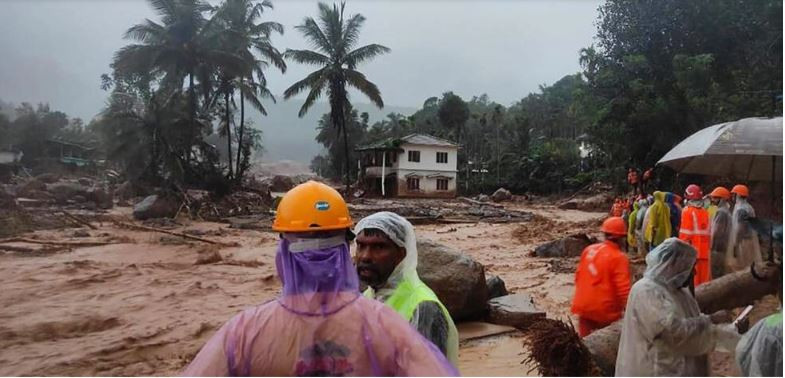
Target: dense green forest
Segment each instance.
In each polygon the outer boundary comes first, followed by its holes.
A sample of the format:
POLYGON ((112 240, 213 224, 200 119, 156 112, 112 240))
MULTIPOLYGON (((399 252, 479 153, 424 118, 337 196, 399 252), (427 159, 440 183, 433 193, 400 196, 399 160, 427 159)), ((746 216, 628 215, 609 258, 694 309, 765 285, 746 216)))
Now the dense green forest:
MULTIPOLYGON (((466 175, 466 162, 472 162, 468 177, 470 192, 491 191, 502 185, 515 191, 549 193, 580 187, 594 180, 623 184, 627 167, 650 167, 680 140, 704 127, 745 117, 782 115, 782 1, 748 1, 608 0, 600 7, 595 45, 586 47, 577 57, 582 67, 582 72, 570 74, 509 106, 496 103, 484 95, 465 100, 450 92, 425 100, 421 108, 410 117, 391 113, 386 120, 370 125, 354 113, 350 119, 352 142, 355 146, 385 138, 400 137, 413 132, 423 132, 457 141, 463 146, 459 155, 459 174, 466 175), (592 148, 588 158, 580 159, 578 147, 580 140, 592 148)), ((333 144, 335 136, 323 119, 318 140, 328 148, 329 155, 316 157, 311 165, 336 177, 341 174, 337 164, 344 156, 333 144)))
POLYGON ((0 111, 0 141, 25 150, 24 162, 32 162, 41 155, 41 140, 56 137, 98 146, 111 163, 132 180, 224 190, 241 181, 248 170, 252 153, 263 146, 264 119, 248 119, 246 105, 265 115, 265 105, 278 100, 268 88, 266 76, 272 69, 285 73, 288 63, 307 64, 316 68, 304 78, 293 78, 283 97, 307 96, 299 114, 304 115, 317 100, 327 99, 330 109, 317 123, 317 141, 325 146, 325 153, 312 159, 312 169, 326 177, 355 182, 358 155, 354 148, 372 142, 418 132, 451 139, 461 144, 458 163, 464 192, 489 192, 500 186, 519 192, 550 193, 579 188, 594 181, 622 183, 626 167, 650 167, 679 140, 706 126, 750 116, 782 116, 782 0, 721 1, 699 0, 608 0, 600 6, 594 45, 585 47, 574 56, 582 68, 511 104, 498 104, 484 94, 465 99, 449 91, 424 99, 421 107, 411 115, 391 113, 382 121, 370 123, 368 114, 358 112, 349 101, 348 88, 353 88, 380 108, 384 106, 382 91, 359 70, 363 63, 392 52, 387 47, 375 44, 356 46, 365 20, 361 14, 350 15, 345 4, 322 4, 294 30, 302 36, 311 50, 279 50, 270 39, 284 30, 275 20, 271 1, 226 0, 215 6, 201 0, 148 0, 159 18, 133 25, 124 36, 132 43, 117 50, 109 73, 102 76, 102 88, 108 92, 107 104, 101 115, 87 124, 48 107, 23 104, 14 111, 0 111), (224 157, 205 138, 220 135, 224 157), (581 159, 579 144, 589 155, 581 159))

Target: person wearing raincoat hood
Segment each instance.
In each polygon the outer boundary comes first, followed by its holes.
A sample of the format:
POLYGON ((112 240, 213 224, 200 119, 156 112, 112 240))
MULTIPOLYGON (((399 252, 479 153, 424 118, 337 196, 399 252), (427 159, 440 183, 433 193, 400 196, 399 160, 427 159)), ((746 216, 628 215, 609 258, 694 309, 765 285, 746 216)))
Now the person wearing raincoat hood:
POLYGON ((355 261, 360 279, 369 286, 364 295, 369 298, 373 298, 388 305, 402 316, 427 339, 433 342, 456 367, 458 360, 458 333, 448 311, 429 287, 421 281, 417 273, 418 252, 415 233, 412 224, 400 215, 390 212, 378 212, 359 221, 355 229, 356 239, 355 261))
POLYGON ((457 375, 457 371, 437 348, 418 333, 394 311, 380 303, 363 297, 359 291, 359 280, 352 263, 349 248, 352 222, 346 204, 338 192, 324 184, 310 181, 291 189, 280 201, 272 229, 281 233, 275 260, 278 275, 282 283, 282 292, 278 298, 248 309, 233 317, 214 334, 183 372, 185 376, 445 376, 457 375))
POLYGON ((656 191, 653 195, 654 201, 647 211, 648 218, 644 232, 644 236, 650 248, 656 247, 666 239, 670 237, 672 232, 671 225, 671 210, 665 202, 666 196, 666 192, 656 191))
POLYGON ((711 217, 710 257, 711 273, 712 278, 716 279, 722 276, 727 272, 726 259, 730 236, 732 220, 729 201, 731 198, 731 194, 729 190, 723 187, 717 187, 708 195, 714 207, 714 213, 711 217))
POLYGON ((733 351, 740 336, 732 324, 713 324, 721 321, 718 317, 701 314, 696 300, 687 288, 692 281, 697 252, 692 246, 676 238, 669 238, 646 256, 647 268, 642 278, 634 284, 630 292, 623 322, 615 372, 615 376, 709 376, 708 353, 719 347, 729 351, 733 351))
POLYGON ((744 185, 735 185, 731 191, 734 202, 732 216, 730 236, 726 256, 726 267, 732 271, 736 271, 749 268, 754 263, 762 264, 762 257, 757 233, 752 228, 746 219, 756 217, 754 209, 748 201, 749 189, 744 185))
POLYGON ((636 215, 635 225, 634 230, 636 237, 635 236, 638 257, 644 257, 648 251, 646 247, 646 241, 644 235, 645 228, 644 224, 644 220, 650 205, 654 198, 647 198, 639 200, 639 209, 636 215))

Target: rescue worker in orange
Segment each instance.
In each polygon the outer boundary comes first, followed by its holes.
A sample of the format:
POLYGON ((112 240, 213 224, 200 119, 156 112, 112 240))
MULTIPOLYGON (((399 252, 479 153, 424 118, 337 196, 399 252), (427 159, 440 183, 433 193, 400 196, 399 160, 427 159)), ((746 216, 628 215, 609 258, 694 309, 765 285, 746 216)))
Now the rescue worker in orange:
POLYGON ((605 241, 588 246, 583 251, 575 276, 575 293, 571 309, 572 313, 578 316, 578 330, 581 337, 587 336, 594 331, 605 327, 622 318, 631 284, 628 258, 621 250, 626 237, 626 225, 621 217, 610 217, 603 222, 601 229, 605 236, 605 241))
POLYGON ((686 188, 685 195, 687 202, 687 206, 682 212, 679 233, 679 239, 693 246, 697 251, 697 259, 695 267, 694 282, 694 286, 696 287, 703 283, 708 282, 711 278, 710 251, 711 240, 710 219, 708 211, 702 207, 702 202, 703 194, 701 189, 698 185, 692 184, 686 188))

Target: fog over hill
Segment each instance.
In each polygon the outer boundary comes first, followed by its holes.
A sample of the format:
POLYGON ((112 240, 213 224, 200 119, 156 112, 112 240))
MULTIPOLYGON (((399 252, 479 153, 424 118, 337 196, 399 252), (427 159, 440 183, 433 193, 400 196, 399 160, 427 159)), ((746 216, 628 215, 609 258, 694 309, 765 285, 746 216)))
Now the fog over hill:
MULTIPOLYGON (((318 121, 324 114, 329 112, 329 105, 325 103, 316 103, 302 119, 297 116, 303 100, 292 99, 285 101, 279 100, 276 104, 268 103, 264 104, 269 115, 265 117, 254 109, 246 105, 246 118, 252 120, 255 128, 262 130, 263 134, 262 142, 265 150, 261 161, 292 160, 307 163, 322 150, 323 146, 316 142, 318 121)), ((417 109, 406 107, 386 106, 381 110, 371 104, 361 103, 354 104, 359 113, 368 112, 369 116, 369 123, 372 124, 385 118, 388 113, 400 113, 407 116, 413 114, 417 109)))

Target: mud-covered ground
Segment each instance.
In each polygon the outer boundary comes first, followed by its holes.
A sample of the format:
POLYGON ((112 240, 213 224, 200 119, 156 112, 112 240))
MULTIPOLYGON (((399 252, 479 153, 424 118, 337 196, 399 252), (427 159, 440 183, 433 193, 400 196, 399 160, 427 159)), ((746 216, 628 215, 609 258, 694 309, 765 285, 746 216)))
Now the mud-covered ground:
MULTIPOLYGON (((274 266, 276 235, 264 231, 231 229, 225 224, 200 222, 174 227, 172 231, 185 231, 211 240, 239 244, 234 247, 219 247, 152 232, 122 229, 110 223, 96 224, 98 230, 81 229, 90 235, 76 238, 74 228, 26 234, 28 238, 64 241, 106 241, 112 244, 45 253, 0 252, 0 357, 0 375, 177 375, 218 327, 241 309, 272 299, 280 289, 274 266), (216 261, 214 252, 220 253, 220 261, 216 261)), ((550 318, 570 319, 569 306, 573 288, 573 272, 578 259, 530 258, 529 253, 539 244, 565 234, 595 230, 603 214, 558 209, 547 205, 509 205, 515 209, 531 211, 540 216, 527 223, 491 224, 424 225, 416 227, 419 235, 433 239, 464 251, 486 266, 486 273, 500 275, 511 292, 528 292, 550 318)), ((459 366, 463 375, 531 375, 530 367, 520 364, 527 357, 520 332, 464 342, 461 346, 459 366)), ((717 355, 715 375, 733 375, 729 356, 717 355)), ((755 309, 761 316, 776 310, 776 301, 768 300, 767 305, 755 309)), ((130 208, 115 208, 112 215, 121 218, 130 214, 130 208)), ((15 243, 21 247, 36 247, 23 243, 15 243)))

